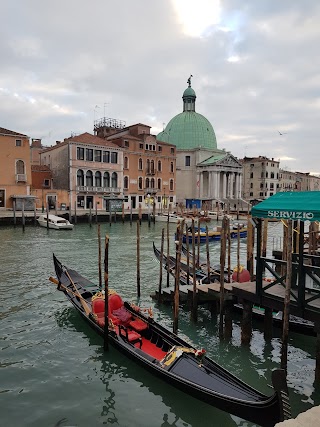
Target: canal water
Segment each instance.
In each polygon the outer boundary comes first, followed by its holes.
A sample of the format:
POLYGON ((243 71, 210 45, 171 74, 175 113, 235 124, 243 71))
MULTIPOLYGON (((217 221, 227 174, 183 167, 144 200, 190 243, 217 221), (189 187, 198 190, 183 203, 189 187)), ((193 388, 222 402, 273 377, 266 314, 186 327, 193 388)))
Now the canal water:
MULTIPOLYGON (((23 233, 21 227, 0 227, 0 317, 1 321, 0 348, 0 425, 11 427, 103 426, 138 427, 167 427, 252 426, 252 424, 202 403, 157 379, 114 349, 104 354, 102 341, 84 322, 64 297, 48 279, 53 273, 52 256, 53 252, 64 264, 75 269, 98 284, 98 241, 96 224, 79 224, 71 231, 57 231, 28 225, 23 233)), ((275 328, 275 337, 269 341, 264 340, 262 326, 255 323, 251 345, 243 348, 240 342, 240 317, 234 319, 233 338, 228 342, 220 342, 218 338, 218 323, 205 308, 199 308, 198 324, 193 324, 186 308, 180 307, 179 334, 197 347, 206 348, 208 355, 234 374, 266 394, 273 393, 270 386, 271 370, 280 366, 281 332, 275 328)), ((147 222, 142 222, 140 247, 141 259, 141 297, 139 302, 136 296, 136 224, 120 223, 101 224, 101 236, 110 235, 109 260, 109 287, 118 290, 125 299, 153 309, 155 319, 172 330, 172 307, 157 305, 149 296, 158 288, 159 263, 155 260, 152 247, 153 240, 160 247, 162 223, 149 226, 147 222)), ((314 383, 315 355, 315 338, 290 333, 288 363, 288 383, 293 416, 320 403, 320 392, 314 383)), ((212 264, 219 261, 219 242, 211 242, 210 249, 212 264)), ((281 229, 275 224, 270 224, 269 246, 273 246, 273 239, 281 234, 281 229)), ((241 263, 245 265, 245 238, 241 244, 241 263)), ((232 262, 235 266, 237 241, 233 241, 232 262)), ((171 225, 171 240, 173 249, 175 225, 171 225)))

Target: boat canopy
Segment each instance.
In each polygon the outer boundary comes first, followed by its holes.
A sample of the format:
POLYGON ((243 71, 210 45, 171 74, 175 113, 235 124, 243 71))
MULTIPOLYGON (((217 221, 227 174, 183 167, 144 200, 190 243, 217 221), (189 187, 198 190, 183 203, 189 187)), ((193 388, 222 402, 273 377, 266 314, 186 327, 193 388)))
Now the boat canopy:
POLYGON ((314 221, 320 221, 320 191, 306 191, 304 192, 279 192, 269 198, 254 206, 251 211, 252 217, 263 218, 271 218, 289 220, 314 221))

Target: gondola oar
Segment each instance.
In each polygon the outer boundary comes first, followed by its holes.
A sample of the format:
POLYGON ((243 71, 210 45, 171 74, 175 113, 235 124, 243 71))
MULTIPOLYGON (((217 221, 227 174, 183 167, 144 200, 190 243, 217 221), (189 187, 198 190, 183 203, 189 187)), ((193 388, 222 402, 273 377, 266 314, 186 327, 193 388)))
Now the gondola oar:
POLYGON ((58 280, 50 276, 49 279, 51 282, 55 284, 61 288, 65 291, 79 298, 82 303, 83 306, 87 315, 88 315, 92 312, 91 311, 85 299, 81 296, 79 292, 77 293, 71 290, 67 287, 60 283, 60 285, 58 280), (84 306, 84 304, 87 308, 86 310, 84 306))
POLYGON ((75 292, 77 297, 79 297, 80 301, 85 312, 88 317, 90 315, 92 311, 91 310, 84 299, 83 299, 76 286, 69 274, 67 270, 64 271, 64 272, 68 278, 70 282, 74 288, 75 292))

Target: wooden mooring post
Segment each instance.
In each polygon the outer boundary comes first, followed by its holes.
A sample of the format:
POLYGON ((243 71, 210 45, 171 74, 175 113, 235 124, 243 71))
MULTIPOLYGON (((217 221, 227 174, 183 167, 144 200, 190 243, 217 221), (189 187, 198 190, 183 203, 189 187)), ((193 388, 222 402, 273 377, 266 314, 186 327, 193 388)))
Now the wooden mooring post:
POLYGON ((184 220, 181 221, 183 222, 179 223, 178 224, 177 228, 176 255, 176 262, 175 277, 174 300, 174 314, 173 329, 173 333, 177 334, 178 332, 179 307, 179 299, 180 277, 180 267, 181 255, 182 237, 184 226, 184 220))
POLYGON ((108 306, 109 288, 108 281, 109 277, 108 270, 108 266, 109 244, 109 239, 108 235, 106 235, 105 240, 105 244, 104 265, 104 281, 105 289, 104 287, 105 295, 105 316, 104 337, 104 350, 107 351, 109 350, 108 335, 109 329, 108 324, 109 326, 108 311, 108 306))
POLYGON ((241 344, 245 345, 249 345, 250 343, 251 338, 252 334, 252 302, 248 301, 249 300, 244 300, 242 304, 243 306, 243 311, 241 327, 241 344))
POLYGON ((158 295, 158 300, 159 304, 161 302, 162 288, 162 284, 163 270, 162 272, 163 266, 163 262, 164 244, 164 228, 162 228, 161 243, 160 262, 159 282, 158 295))
POLYGON ((220 252, 220 307, 219 330, 219 335, 220 339, 224 337, 224 301, 224 279, 225 281, 224 272, 225 268, 226 250, 226 237, 227 219, 225 216, 222 221, 222 225, 220 243, 221 243, 220 252))
POLYGON ((140 222, 138 219, 137 224, 137 295, 139 298, 141 294, 140 283, 140 222))
POLYGON ((23 198, 22 203, 22 229, 24 233, 25 230, 25 203, 23 198))
POLYGON ((193 287, 192 302, 191 319, 195 322, 197 321, 198 301, 197 295, 196 280, 196 266, 195 259, 196 261, 195 240, 195 222, 193 217, 192 219, 192 258, 193 256, 192 267, 193 287))
POLYGON ((16 216, 16 200, 13 200, 13 217, 14 229, 16 226, 17 221, 16 216))
POLYGON ((101 258, 101 237, 100 228, 100 224, 98 224, 98 262, 99 280, 99 288, 102 289, 102 275, 101 258))
POLYGON ((247 221, 247 270, 248 270, 250 274, 251 282, 253 279, 253 259, 254 239, 254 228, 252 222, 252 217, 248 214, 247 221))
POLYGON ((292 270, 292 220, 287 220, 287 234, 286 257, 287 261, 286 270, 286 285, 284 302, 283 319, 282 345, 281 354, 281 368, 287 371, 287 359, 288 347, 289 325, 290 297, 291 290, 292 270))
POLYGON ((74 206, 74 224, 77 224, 77 201, 75 201, 74 206))
POLYGON ((167 227, 167 287, 169 287, 170 283, 170 235, 169 218, 169 208, 168 210, 167 227))

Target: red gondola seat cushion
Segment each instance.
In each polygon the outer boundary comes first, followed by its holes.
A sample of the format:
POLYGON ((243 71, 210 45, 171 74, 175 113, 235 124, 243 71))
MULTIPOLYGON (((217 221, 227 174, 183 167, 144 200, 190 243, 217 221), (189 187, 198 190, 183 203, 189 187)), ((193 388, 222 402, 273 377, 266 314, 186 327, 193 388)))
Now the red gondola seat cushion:
POLYGON ((147 323, 140 319, 136 319, 129 322, 129 326, 136 331, 138 331, 139 332, 144 330, 147 329, 148 325, 147 323))

